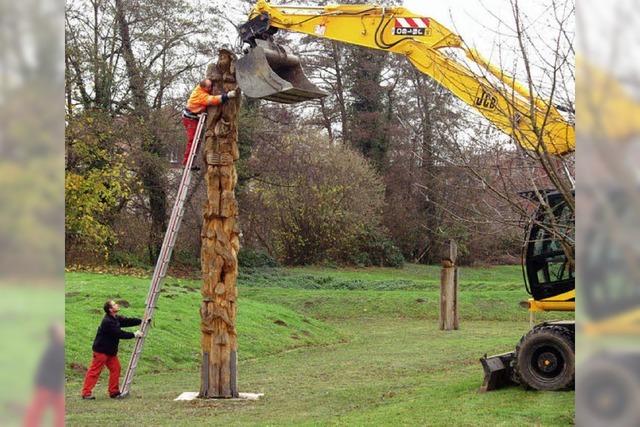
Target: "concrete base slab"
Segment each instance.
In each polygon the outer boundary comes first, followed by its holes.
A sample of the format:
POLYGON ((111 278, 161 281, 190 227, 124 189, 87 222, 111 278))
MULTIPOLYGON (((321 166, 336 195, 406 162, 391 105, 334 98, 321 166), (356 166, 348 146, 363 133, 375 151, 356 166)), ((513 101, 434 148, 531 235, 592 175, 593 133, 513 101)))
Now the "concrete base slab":
MULTIPOLYGON (((256 400, 265 395, 262 393, 239 393, 239 398, 219 399, 220 400, 227 400, 231 401, 246 400, 256 400)), ((199 392, 183 392, 173 401, 189 401, 197 399, 199 392)))
POLYGON ((199 393, 197 392, 183 392, 173 401, 188 401, 196 399, 199 393))

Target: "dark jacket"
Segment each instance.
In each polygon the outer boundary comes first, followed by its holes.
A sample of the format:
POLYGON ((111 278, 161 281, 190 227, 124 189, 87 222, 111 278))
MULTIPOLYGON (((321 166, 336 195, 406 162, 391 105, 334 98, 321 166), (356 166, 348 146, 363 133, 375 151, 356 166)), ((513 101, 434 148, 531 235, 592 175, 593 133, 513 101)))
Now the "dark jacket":
POLYGON ((46 389, 53 392, 59 393, 63 393, 64 389, 64 342, 60 340, 52 339, 41 358, 35 380, 35 383, 37 387, 46 389))
POLYGON ((119 339, 131 339, 135 337, 133 333, 122 330, 119 328, 140 325, 141 323, 141 319, 133 318, 127 318, 117 315, 114 317, 107 314, 104 317, 98 329, 92 348, 94 352, 110 355, 116 355, 118 351, 119 339))

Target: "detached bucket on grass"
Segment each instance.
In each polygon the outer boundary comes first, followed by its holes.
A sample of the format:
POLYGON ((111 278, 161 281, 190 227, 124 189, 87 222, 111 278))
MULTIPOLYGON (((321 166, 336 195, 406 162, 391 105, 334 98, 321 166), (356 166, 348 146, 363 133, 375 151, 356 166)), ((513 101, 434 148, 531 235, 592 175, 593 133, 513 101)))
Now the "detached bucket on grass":
POLYGON ((246 55, 236 61, 236 78, 243 93, 250 98, 264 99, 280 103, 290 104, 323 97, 328 94, 321 90, 308 80, 301 67, 299 58, 291 53, 288 49, 267 40, 255 39, 256 46, 249 49, 246 55))
POLYGON ((480 392, 486 392, 495 390, 515 384, 512 379, 513 375, 513 370, 511 366, 515 356, 515 352, 509 352, 498 355, 487 357, 486 353, 480 360, 485 374, 483 383, 480 389, 480 392))

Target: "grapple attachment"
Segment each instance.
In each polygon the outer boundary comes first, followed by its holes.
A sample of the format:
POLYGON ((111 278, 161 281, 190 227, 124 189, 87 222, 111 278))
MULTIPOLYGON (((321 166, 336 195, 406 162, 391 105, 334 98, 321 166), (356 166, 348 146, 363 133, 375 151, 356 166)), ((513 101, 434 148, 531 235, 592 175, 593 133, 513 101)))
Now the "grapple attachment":
POLYGON ((236 77, 243 94, 251 98, 265 99, 276 102, 290 104, 323 97, 328 94, 321 90, 308 80, 303 71, 298 57, 294 55, 287 49, 269 40, 255 39, 255 46, 250 48, 248 52, 236 62, 236 77))
POLYGON ((512 362, 515 357, 515 351, 487 357, 486 353, 480 360, 485 374, 483 383, 480 389, 480 392, 492 391, 497 389, 516 384, 513 379, 513 373, 512 362))

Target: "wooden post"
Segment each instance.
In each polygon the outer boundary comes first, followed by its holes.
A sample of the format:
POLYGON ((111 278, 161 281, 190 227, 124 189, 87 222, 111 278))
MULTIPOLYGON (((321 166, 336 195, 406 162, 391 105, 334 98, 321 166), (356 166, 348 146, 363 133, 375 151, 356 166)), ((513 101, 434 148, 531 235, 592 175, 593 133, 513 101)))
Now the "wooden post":
MULTIPOLYGON (((236 309, 237 291, 236 281, 238 273, 237 256, 239 245, 238 207, 234 192, 237 181, 235 162, 239 159, 238 138, 238 113, 240 106, 239 92, 238 97, 230 100, 221 106, 209 107, 205 134, 204 153, 203 157, 206 165, 207 200, 204 206, 201 239, 201 261, 203 280, 201 292, 203 299, 200 309, 202 338, 202 358, 200 398, 225 398, 238 397, 237 380, 237 356, 236 309)), ((223 48, 219 53, 218 63, 208 66, 206 77, 213 81, 213 95, 237 89, 235 77, 235 55, 223 48)))
POLYGON ((440 330, 455 330, 459 329, 458 309, 458 273, 456 264, 457 252, 457 245, 454 240, 449 240, 446 244, 442 259, 440 299, 440 313, 439 324, 440 330))

